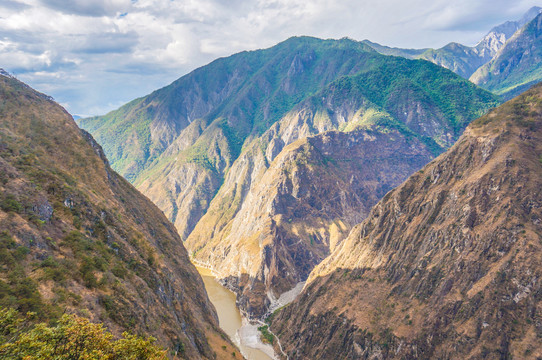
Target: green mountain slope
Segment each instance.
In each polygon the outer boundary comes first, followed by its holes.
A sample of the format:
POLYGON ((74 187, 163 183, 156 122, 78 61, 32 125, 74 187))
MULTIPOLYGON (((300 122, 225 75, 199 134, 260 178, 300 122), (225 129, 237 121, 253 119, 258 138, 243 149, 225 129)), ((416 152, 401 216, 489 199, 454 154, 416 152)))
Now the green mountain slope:
POLYGON ((174 228, 156 206, 110 168, 101 148, 88 133, 81 131, 67 112, 48 97, 35 91, 12 77, 0 74, 0 306, 15 308, 24 314, 28 311, 36 312, 38 321, 54 322, 64 313, 72 313, 106 325, 117 336, 124 331, 155 336, 160 344, 185 357, 214 359, 223 345, 230 349, 234 346, 223 338, 215 312, 206 295, 202 281, 192 264, 174 228))
POLYGON ((238 154, 242 143, 249 135, 260 134, 292 107, 308 95, 340 76, 354 73, 372 50, 366 45, 349 40, 327 41, 306 37, 292 38, 269 49, 241 53, 217 60, 183 77, 166 87, 156 91, 148 96, 134 101, 102 117, 83 119, 78 122, 81 127, 91 132, 103 147, 114 169, 131 181, 136 180, 138 175, 179 136, 180 132, 196 120, 204 130, 211 126, 216 119, 227 118, 225 139, 234 159, 238 154))
POLYGON ((348 237, 310 274, 308 282, 298 298, 271 317, 271 329, 279 336, 283 348, 290 358, 307 359, 377 359, 485 359, 492 358, 536 359, 542 356, 542 332, 540 328, 542 259, 542 86, 538 86, 472 123, 454 146, 385 196, 373 209, 365 221, 354 227, 348 237))
MULTIPOLYGON (((513 89, 505 98, 510 98, 527 89, 529 85, 536 83, 537 79, 536 71, 537 55, 532 56, 530 51, 539 47, 535 38, 523 38, 518 42, 517 37, 523 27, 531 23, 540 13, 542 8, 535 6, 528 10, 521 19, 514 21, 508 21, 491 29, 477 45, 472 47, 452 42, 439 49, 410 49, 392 48, 365 40, 366 44, 381 54, 399 56, 411 59, 424 59, 451 70, 463 77, 468 79, 485 88, 498 94, 502 94, 513 89), (515 62, 525 55, 534 59, 522 60, 523 64, 516 68, 515 62), (507 50, 502 49, 506 44, 507 50)), ((537 26, 530 24, 531 29, 537 26)))
POLYGON ((473 82, 497 94, 502 95, 506 98, 510 98, 538 82, 542 79, 542 14, 540 14, 512 37, 491 61, 476 71, 470 78, 473 82))
MULTIPOLYGON (((305 279, 310 269, 329 253, 331 244, 342 239, 353 225, 361 220, 352 213, 365 214, 387 190, 395 186, 433 157, 452 145, 469 122, 497 104, 495 97, 449 71, 425 61, 384 56, 369 49, 366 45, 347 40, 322 40, 311 38, 293 38, 270 49, 240 54, 214 62, 137 102, 152 104, 158 93, 199 94, 195 103, 201 104, 205 100, 209 111, 199 118, 173 118, 155 117, 149 125, 150 133, 166 122, 177 124, 168 127, 182 129, 163 151, 154 158, 142 159, 146 167, 134 178, 134 184, 164 211, 173 222, 193 257, 217 271, 235 291, 245 294, 239 300, 250 315, 261 315, 273 299, 305 279), (309 211, 306 216, 290 216, 297 201, 308 208, 315 206, 314 197, 296 196, 296 186, 287 185, 300 179, 296 170, 307 171, 305 178, 317 181, 316 174, 325 170, 320 166, 299 167, 297 152, 290 144, 328 131, 343 132, 345 144, 332 146, 323 159, 341 162, 348 150, 345 145, 367 140, 351 152, 353 165, 343 172, 331 174, 323 185, 328 193, 341 190, 346 196, 364 187, 363 194, 353 199, 348 208, 338 209, 340 202, 327 206, 330 216, 319 216, 317 211, 309 211), (247 64, 260 64, 257 70, 247 65, 240 69, 231 68, 226 76, 228 85, 250 72, 231 95, 218 99, 214 88, 205 88, 207 82, 193 83, 194 76, 205 79, 217 70, 217 65, 238 63, 240 58, 247 64), (273 164, 280 154, 282 167, 292 168, 292 176, 280 177, 280 181, 268 183, 265 179, 281 173, 273 164), (286 227, 279 226, 280 238, 275 230, 281 214, 292 222, 286 227), (333 223, 339 228, 334 236, 319 229, 333 223), (288 250, 287 245, 307 241, 313 236, 312 244, 288 250), (347 178, 359 178, 360 183, 347 185, 347 178), (311 225, 301 230, 295 227, 304 222, 311 225), (371 156, 370 147, 383 153, 371 156)), ((116 135, 108 134, 107 130, 112 118, 108 116, 81 121, 85 127, 101 123, 95 134, 106 142, 103 148, 118 147, 123 154, 131 154, 136 142, 119 142, 116 135)), ((172 109, 182 103, 188 110, 186 97, 157 102, 156 109, 172 109)), ((318 147, 306 146, 308 158, 320 158, 318 147)), ((129 116, 118 123, 137 121, 129 116)))

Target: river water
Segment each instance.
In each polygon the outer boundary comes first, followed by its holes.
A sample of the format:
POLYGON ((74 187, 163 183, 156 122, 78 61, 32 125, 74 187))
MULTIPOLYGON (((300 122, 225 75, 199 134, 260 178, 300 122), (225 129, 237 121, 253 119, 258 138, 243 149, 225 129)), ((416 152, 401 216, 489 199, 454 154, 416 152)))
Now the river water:
POLYGON ((210 270, 197 266, 196 267, 202 278, 210 300, 215 307, 219 318, 219 324, 222 329, 240 349, 243 355, 249 360, 269 360, 273 359, 273 348, 269 345, 264 345, 259 339, 259 333, 256 326, 248 324, 242 317, 236 306, 236 295, 218 282, 212 274, 210 270))

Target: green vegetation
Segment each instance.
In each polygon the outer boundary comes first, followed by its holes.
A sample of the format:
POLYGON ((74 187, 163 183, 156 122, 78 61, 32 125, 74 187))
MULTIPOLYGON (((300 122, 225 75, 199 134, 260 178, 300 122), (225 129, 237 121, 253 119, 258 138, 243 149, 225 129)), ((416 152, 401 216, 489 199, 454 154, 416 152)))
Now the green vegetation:
POLYGON ((526 89, 530 86, 542 80, 542 67, 539 60, 542 55, 541 39, 539 35, 541 30, 539 27, 538 21, 534 20, 529 23, 518 36, 514 37, 508 42, 494 59, 479 69, 471 78, 472 81, 506 99, 510 99, 526 89))
POLYGON ((275 339, 274 340, 274 335, 269 332, 269 328, 268 325, 265 325, 258 327, 258 329, 261 333, 261 337, 263 342, 271 344, 273 344, 275 339))
POLYGON ((485 113, 490 108, 499 104, 497 98, 491 94, 483 91, 443 68, 423 61, 413 61, 397 58, 383 57, 377 61, 372 62, 368 68, 356 75, 340 78, 329 87, 336 93, 341 93, 348 98, 352 93, 361 95, 377 106, 375 116, 377 121, 384 122, 394 127, 401 126, 409 126, 400 120, 402 110, 412 102, 419 102, 423 109, 416 109, 436 116, 439 111, 444 114, 443 120, 447 122, 457 136, 469 122, 485 113), (394 124, 389 123, 392 117, 394 124), (386 113, 395 115, 385 116, 386 113))
POLYGON ((34 324, 36 313, 29 313, 25 316, 21 316, 15 309, 0 308, 0 359, 24 359, 28 360, 49 359, 63 360, 76 359, 101 360, 106 359, 112 360, 147 359, 166 359, 166 352, 154 344, 155 339, 151 337, 146 339, 125 333, 122 338, 115 340, 112 334, 105 330, 104 325, 91 323, 86 319, 72 315, 63 315, 56 325, 48 327, 45 323, 34 324))
POLYGON ((42 298, 38 290, 38 286, 35 280, 29 278, 22 263, 27 257, 29 250, 27 247, 18 245, 7 231, 0 232, 0 267, 4 280, 0 279, 0 306, 8 307, 12 307, 22 312, 37 312, 42 319, 56 316, 60 310, 56 307, 45 303, 42 298))
POLYGON ((154 168, 164 169, 171 160, 164 162, 161 157, 168 144, 175 139, 185 127, 198 138, 186 139, 193 144, 184 152, 185 161, 196 163, 208 169, 216 169, 217 162, 224 158, 230 166, 246 144, 266 131, 276 122, 297 107, 308 105, 332 89, 346 100, 353 97, 348 91, 355 87, 358 94, 369 100, 377 111, 383 111, 397 121, 405 102, 419 100, 427 105, 426 111, 433 116, 442 112, 457 136, 466 124, 497 104, 496 98, 449 71, 425 61, 415 61, 380 55, 368 45, 347 39, 325 40, 307 37, 289 39, 269 49, 241 53, 217 60, 140 99, 135 100, 104 116, 79 120, 79 125, 91 132, 102 146, 113 167, 132 182, 141 183, 140 175, 148 179, 154 168), (150 137, 150 127, 155 123, 164 126, 163 140, 150 137), (205 104, 199 114, 187 113, 194 103, 205 104))
POLYGON ((19 212, 22 210, 22 206, 20 202, 16 199, 14 195, 10 194, 7 194, 2 200, 0 204, 0 208, 5 211, 8 212, 19 212))

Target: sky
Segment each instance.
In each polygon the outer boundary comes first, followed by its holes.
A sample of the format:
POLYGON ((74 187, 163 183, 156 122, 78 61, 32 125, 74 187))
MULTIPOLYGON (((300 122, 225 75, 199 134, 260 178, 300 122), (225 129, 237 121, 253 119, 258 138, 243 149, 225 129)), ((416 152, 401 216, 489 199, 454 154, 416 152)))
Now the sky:
POLYGON ((493 26, 508 20, 518 20, 531 6, 542 5, 542 0, 430 0, 66 0, 0 0, 0 67, 42 92, 52 96, 71 113, 82 116, 100 115, 117 108, 133 99, 143 96, 216 59, 242 51, 269 47, 292 36, 306 35, 324 38, 338 38, 347 37, 357 40, 367 39, 384 45, 407 48, 441 47, 452 41, 474 46, 493 26))

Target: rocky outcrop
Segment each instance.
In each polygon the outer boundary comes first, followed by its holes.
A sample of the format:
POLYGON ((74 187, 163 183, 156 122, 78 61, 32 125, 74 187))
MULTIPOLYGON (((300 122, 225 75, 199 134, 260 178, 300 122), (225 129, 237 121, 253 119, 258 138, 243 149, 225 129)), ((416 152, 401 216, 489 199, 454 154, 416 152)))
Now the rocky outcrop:
POLYGON ((35 91, 12 77, 2 76, 0 80, 0 274, 0 306, 17 308, 20 312, 34 311, 39 321, 55 321, 65 312, 78 314, 95 322, 102 322, 117 336, 124 331, 157 337, 159 345, 169 347, 171 356, 194 359, 217 359, 236 350, 219 328, 216 313, 208 299, 202 282, 174 228, 156 206, 110 168, 101 148, 89 134, 81 131, 68 113, 48 97, 35 91))
POLYGON ((515 34, 500 50, 492 60, 480 68, 471 76, 470 80, 475 83, 500 95, 510 98, 525 90, 542 79, 542 69, 540 65, 542 58, 541 44, 542 40, 542 13, 515 34))
MULTIPOLYGON (((176 227, 193 258, 213 268, 230 287, 238 292, 240 305, 251 317, 263 314, 270 301, 305 279, 309 272, 350 229, 386 191, 397 185, 431 158, 453 144, 467 124, 497 103, 495 97, 446 70, 424 61, 414 61, 377 54, 364 44, 349 40, 323 40, 303 37, 290 39, 269 49, 237 54, 217 61, 180 79, 175 83, 102 118, 82 120, 81 124, 103 141, 105 150, 118 147, 120 141, 112 136, 119 127, 131 124, 136 128, 161 121, 178 122, 180 131, 156 158, 149 157, 136 162, 145 168, 136 175, 134 184, 162 209, 176 227), (188 94, 198 90, 198 104, 205 100, 208 112, 186 124, 182 119, 149 116, 143 119, 128 115, 152 99, 161 112, 178 106, 172 94, 188 94), (330 166, 349 156, 351 161, 342 173, 330 166), (226 97, 210 96, 224 86, 236 88, 226 97), (225 76, 216 81, 208 74, 221 74, 226 68, 242 78, 225 76), (295 143, 330 131, 339 132, 309 143, 295 143), (318 166, 302 166, 303 156, 319 162, 318 166), (340 194, 341 201, 322 201, 329 194, 340 194), (340 139, 345 144, 326 143, 323 139, 340 139), (286 168, 292 169, 290 174, 281 173, 286 168), (392 161, 393 156, 407 163, 392 161), (352 145, 364 140, 365 145, 352 145)), ((123 156, 135 156, 130 145, 121 142, 123 156)), ((112 165, 123 167, 126 159, 113 154, 112 165)), ((139 147, 143 155, 152 147, 139 147)))
POLYGON ((306 286, 296 301, 273 315, 271 328, 280 338, 283 347, 291 359, 339 358, 356 359, 428 359, 537 358, 542 356, 541 300, 542 218, 542 87, 538 86, 472 123, 453 147, 385 196, 372 210, 367 219, 355 227, 335 251, 311 272, 306 286))
MULTIPOLYGON (((526 25, 538 16, 542 10, 540 7, 532 7, 522 18, 516 21, 508 21, 491 29, 480 41, 476 46, 472 47, 452 42, 439 49, 408 49, 392 48, 365 40, 364 43, 380 53, 387 55, 401 56, 410 59, 425 59, 453 71, 464 78, 468 78, 487 89, 503 95, 502 88, 508 87, 506 83, 507 78, 503 76, 495 80, 493 84, 484 85, 483 77, 487 76, 487 67, 499 68, 491 64, 498 61, 500 52, 506 44, 510 40, 526 25)), ((508 83, 518 87, 515 91, 508 94, 506 98, 509 99, 529 87, 522 81, 509 79, 508 83)), ((530 70, 518 69, 526 78, 532 75, 530 70)), ((515 56, 521 57, 523 52, 519 50, 514 52, 515 56)), ((538 46, 531 42, 534 47, 538 46)))

